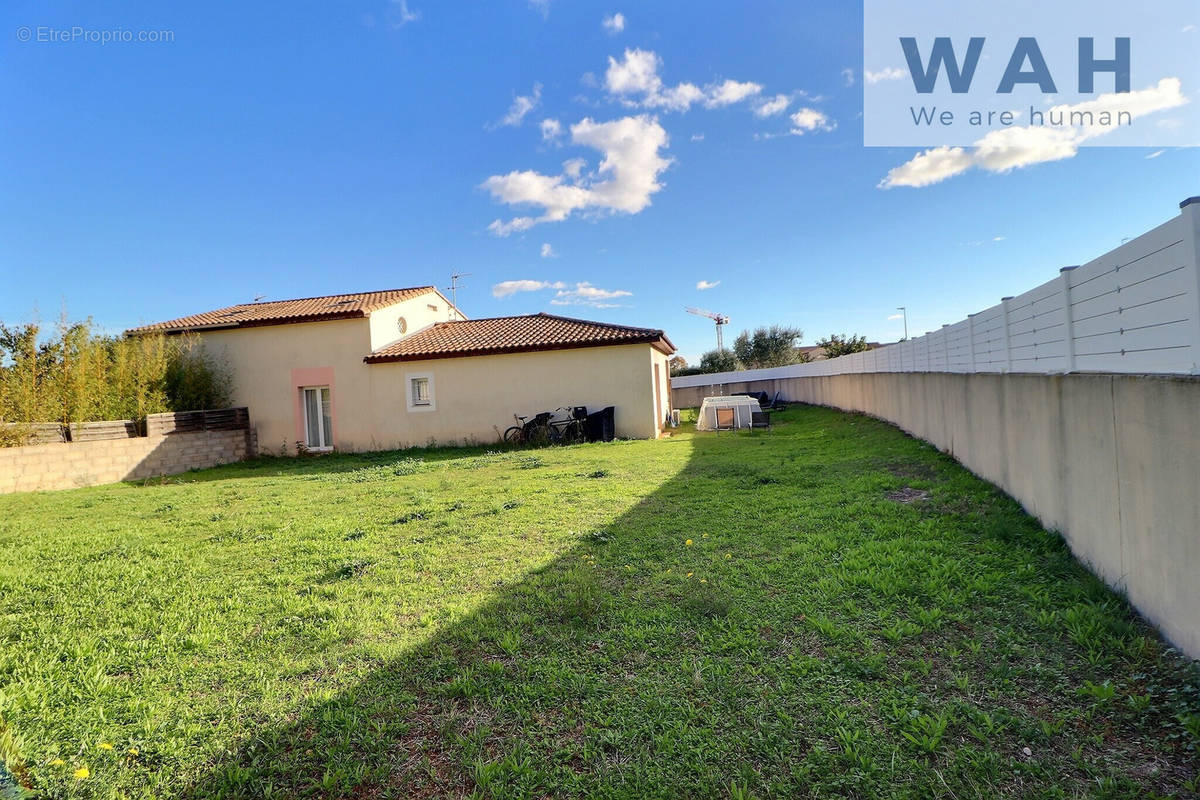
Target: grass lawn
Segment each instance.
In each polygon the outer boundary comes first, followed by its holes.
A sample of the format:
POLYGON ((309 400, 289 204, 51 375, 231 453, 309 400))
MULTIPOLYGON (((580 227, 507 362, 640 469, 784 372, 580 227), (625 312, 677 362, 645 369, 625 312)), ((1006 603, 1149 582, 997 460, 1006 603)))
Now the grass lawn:
POLYGON ((770 432, 678 435, 670 439, 530 451, 426 450, 296 460, 266 459, 151 483, 0 497, 0 752, 10 771, 48 797, 731 797, 1148 797, 1196 792, 1200 710, 1198 674, 1010 499, 934 450, 878 421, 816 408, 796 408, 770 432))

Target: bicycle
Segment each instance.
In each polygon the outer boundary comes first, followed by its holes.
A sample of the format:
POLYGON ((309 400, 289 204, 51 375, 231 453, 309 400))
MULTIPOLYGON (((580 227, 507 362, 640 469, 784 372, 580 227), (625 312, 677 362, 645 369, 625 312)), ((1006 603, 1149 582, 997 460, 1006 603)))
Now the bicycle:
POLYGON ((586 438, 582 422, 577 416, 575 408, 560 407, 553 412, 542 412, 532 417, 514 414, 514 419, 519 423, 505 430, 503 437, 505 443, 513 445, 544 446, 551 443, 564 445, 582 442, 586 438), (565 412, 566 418, 554 418, 560 412, 565 412))
POLYGON ((543 445, 549 441, 549 433, 548 422, 552 414, 548 412, 543 412, 531 417, 524 415, 512 415, 518 424, 510 427, 503 433, 503 440, 506 444, 515 445, 543 445))

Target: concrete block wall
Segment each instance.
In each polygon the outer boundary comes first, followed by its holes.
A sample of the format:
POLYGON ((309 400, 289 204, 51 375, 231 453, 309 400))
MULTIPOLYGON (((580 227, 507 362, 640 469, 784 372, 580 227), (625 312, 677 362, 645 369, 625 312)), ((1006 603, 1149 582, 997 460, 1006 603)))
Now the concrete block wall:
POLYGON ((704 394, 725 394, 749 390, 780 391, 789 400, 866 413, 890 422, 950 454, 972 472, 1002 488, 1048 528, 1061 532, 1075 555, 1107 583, 1125 592, 1132 604, 1185 653, 1200 659, 1200 425, 1200 377, 1099 374, 1040 375, 1030 374, 870 373, 773 380, 675 389, 675 403, 681 406, 698 405, 704 394))
POLYGON ((0 449, 0 493, 77 488, 121 481, 151 478, 239 461, 255 455, 254 431, 233 430, 173 434, 158 436, 37 445, 0 449))

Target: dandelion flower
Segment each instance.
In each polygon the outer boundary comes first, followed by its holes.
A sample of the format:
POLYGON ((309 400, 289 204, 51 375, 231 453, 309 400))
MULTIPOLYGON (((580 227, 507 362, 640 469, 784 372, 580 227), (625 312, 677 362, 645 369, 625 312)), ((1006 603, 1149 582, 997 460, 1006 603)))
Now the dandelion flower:
POLYGON ((731 559, 731 553, 726 553, 725 558, 727 559, 731 559))
POLYGON ((106 742, 100 742, 98 745, 99 748, 103 750, 113 750, 113 744, 106 742))
POLYGON ((702 583, 707 583, 707 581, 705 578, 701 578, 700 581, 702 583))
POLYGON ((61 758, 55 758, 49 762, 49 765, 54 767, 63 766, 66 762, 61 758))
POLYGON ((685 576, 689 578, 692 577, 694 573, 692 572, 687 572, 685 576))
POLYGON ((87 779, 90 775, 90 769, 86 766, 81 766, 74 771, 74 778, 77 780, 82 780, 87 779))
POLYGON ((128 749, 127 753, 132 756, 136 756, 139 755, 139 749, 135 747, 132 747, 128 749))
POLYGON ((685 541, 685 545, 688 546, 692 546, 693 544, 693 540, 689 538, 685 541))

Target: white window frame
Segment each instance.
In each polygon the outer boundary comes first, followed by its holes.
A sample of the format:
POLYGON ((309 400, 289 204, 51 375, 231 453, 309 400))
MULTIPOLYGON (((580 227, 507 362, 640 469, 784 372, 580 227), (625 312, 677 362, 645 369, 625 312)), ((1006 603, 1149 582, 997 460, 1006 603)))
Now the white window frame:
POLYGON ((304 416, 305 448, 310 452, 327 452, 333 450, 332 433, 332 389, 329 385, 300 386, 301 404, 304 416), (329 440, 316 445, 307 442, 309 431, 309 409, 306 394, 310 391, 316 392, 318 412, 322 417, 317 424, 317 429, 320 439, 325 440, 327 436, 329 440), (323 418, 326 412, 322 398, 322 390, 328 390, 330 396, 329 400, 330 408, 328 412, 330 419, 330 430, 326 431, 323 424, 323 418))
POLYGON ((411 412, 425 412, 436 411, 436 398, 433 374, 428 372, 411 372, 404 375, 407 410, 411 412), (414 402, 413 382, 422 379, 427 382, 427 402, 423 403, 414 402))

